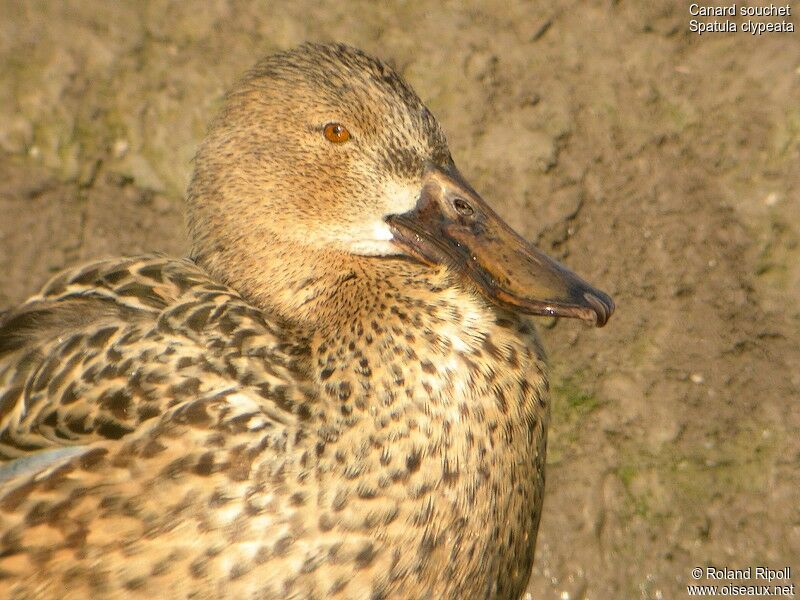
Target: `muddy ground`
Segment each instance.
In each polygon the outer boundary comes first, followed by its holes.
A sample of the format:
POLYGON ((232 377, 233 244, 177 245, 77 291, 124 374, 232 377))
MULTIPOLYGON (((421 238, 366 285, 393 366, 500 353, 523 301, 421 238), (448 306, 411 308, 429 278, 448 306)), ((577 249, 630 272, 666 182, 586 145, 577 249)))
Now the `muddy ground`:
POLYGON ((261 55, 308 40, 343 40, 394 61, 443 123, 459 167, 515 227, 614 296, 619 309, 607 328, 593 331, 574 321, 542 324, 555 378, 547 496, 531 590, 534 599, 685 598, 692 566, 794 566, 794 584, 800 584, 800 181, 800 33, 691 33, 686 2, 439 2, 202 2, 0 2, 0 307, 22 300, 56 270, 93 257, 151 251, 185 253, 181 203, 193 152, 226 87, 261 55))

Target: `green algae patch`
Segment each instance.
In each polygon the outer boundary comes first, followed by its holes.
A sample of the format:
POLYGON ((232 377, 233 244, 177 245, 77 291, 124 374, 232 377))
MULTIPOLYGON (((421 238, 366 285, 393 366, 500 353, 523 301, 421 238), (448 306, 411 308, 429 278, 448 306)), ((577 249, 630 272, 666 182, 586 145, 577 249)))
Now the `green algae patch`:
POLYGON ((576 422, 599 407, 601 402, 582 382, 580 374, 576 374, 556 381, 552 389, 552 396, 553 418, 568 423, 576 422))
POLYGON ((731 436, 720 437, 703 445, 695 444, 682 444, 669 451, 653 453, 640 446, 623 447, 620 461, 614 471, 626 491, 626 500, 623 512, 657 523, 679 515, 689 515, 689 519, 702 520, 703 516, 697 513, 697 508, 711 505, 714 499, 738 494, 766 493, 769 488, 770 473, 767 466, 773 463, 782 444, 781 438, 766 430, 754 428, 742 430, 731 436))
POLYGON ((561 378, 555 376, 551 379, 555 382, 551 390, 551 411, 548 458, 548 463, 554 464, 577 453, 583 429, 590 420, 590 415, 596 411, 603 403, 589 388, 583 381, 581 374, 577 373, 572 375, 561 378))

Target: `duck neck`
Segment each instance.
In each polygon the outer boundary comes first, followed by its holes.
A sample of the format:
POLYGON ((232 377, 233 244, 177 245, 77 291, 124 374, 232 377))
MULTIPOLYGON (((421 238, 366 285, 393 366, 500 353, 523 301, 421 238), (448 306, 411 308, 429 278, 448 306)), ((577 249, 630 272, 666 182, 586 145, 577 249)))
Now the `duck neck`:
POLYGON ((544 354, 533 329, 527 319, 499 309, 465 286, 448 268, 435 269, 400 259, 384 259, 355 265, 347 276, 338 277, 336 286, 326 294, 314 293, 314 329, 312 348, 314 374, 328 401, 323 403, 329 418, 345 426, 365 419, 379 422, 401 410, 406 415, 415 413, 451 424, 473 420, 468 417, 473 411, 484 414, 477 418, 503 422, 521 422, 532 407, 523 404, 510 406, 497 398, 496 392, 506 386, 545 386, 544 354))
POLYGON ((408 568, 423 569, 434 593, 447 567, 468 559, 472 570, 457 577, 494 581, 509 564, 522 573, 511 578, 523 586, 532 552, 541 491, 547 400, 543 352, 528 320, 501 311, 459 284, 456 277, 445 269, 434 271, 403 261, 386 261, 381 268, 360 272, 342 283, 327 310, 333 317, 314 332, 312 347, 312 371, 321 392, 316 447, 320 473, 331 473, 331 503, 340 525, 351 532, 371 513, 387 521, 385 536, 402 540, 402 547, 417 549, 408 568), (464 540, 459 559, 443 539, 464 540), (437 538, 426 537, 426 524, 436 522, 437 538), (336 503, 346 497, 346 507, 336 503))

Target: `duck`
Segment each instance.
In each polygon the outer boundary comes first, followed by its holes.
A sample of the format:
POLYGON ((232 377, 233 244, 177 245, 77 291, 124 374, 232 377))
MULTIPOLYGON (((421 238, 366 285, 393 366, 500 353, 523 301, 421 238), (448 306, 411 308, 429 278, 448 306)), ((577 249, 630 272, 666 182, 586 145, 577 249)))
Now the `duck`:
POLYGON ((549 402, 547 359, 533 322, 537 316, 572 317, 602 327, 615 310, 613 300, 521 237, 473 189, 455 165, 439 123, 404 79, 386 63, 344 43, 309 43, 262 59, 230 90, 197 153, 185 203, 192 251, 185 259, 154 255, 98 260, 58 273, 34 296, 0 316, 0 595, 6 598, 379 599, 468 598, 520 598, 530 578, 543 499, 549 402))

